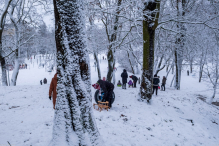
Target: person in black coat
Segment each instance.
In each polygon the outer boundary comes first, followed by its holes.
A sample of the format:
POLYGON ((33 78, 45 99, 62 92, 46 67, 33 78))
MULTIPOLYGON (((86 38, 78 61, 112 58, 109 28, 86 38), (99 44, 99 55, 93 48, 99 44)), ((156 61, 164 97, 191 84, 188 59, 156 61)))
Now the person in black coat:
POLYGON ((48 79, 44 78, 43 83, 46 84, 47 84, 47 80, 48 79))
POLYGON ((40 84, 42 85, 42 80, 40 80, 40 84))
POLYGON ((113 106, 112 105, 112 94, 114 89, 114 85, 111 83, 107 81, 99 80, 98 79, 97 84, 99 84, 101 89, 103 90, 104 94, 104 96, 105 100, 109 102, 109 107, 113 106))
POLYGON ((154 90, 156 90, 156 96, 157 94, 158 86, 160 85, 158 85, 160 81, 156 74, 155 73, 153 80, 153 93, 154 95, 154 90))
POLYGON ((123 86, 122 84, 122 89, 126 89, 126 86, 128 75, 125 69, 124 68, 122 75, 121 73, 122 80, 123 86))
POLYGON ((134 88, 136 88, 136 84, 138 79, 136 76, 133 75, 129 77, 132 78, 134 84, 134 88))

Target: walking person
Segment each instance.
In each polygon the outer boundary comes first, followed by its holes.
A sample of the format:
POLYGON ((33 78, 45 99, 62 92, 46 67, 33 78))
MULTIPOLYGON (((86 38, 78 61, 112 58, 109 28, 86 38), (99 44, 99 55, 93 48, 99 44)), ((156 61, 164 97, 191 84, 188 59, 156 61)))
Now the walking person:
POLYGON ((56 89, 57 85, 57 72, 52 79, 51 84, 50 82, 49 94, 49 98, 51 101, 51 97, 53 94, 53 109, 55 109, 55 107, 57 95, 56 89))
POLYGON ((158 85, 160 81, 156 74, 155 73, 153 80, 153 93, 154 95, 154 90, 156 90, 156 96, 157 94, 158 86, 160 85, 158 85))
POLYGON ((162 91, 165 91, 165 87, 166 81, 167 80, 165 76, 163 76, 161 88, 162 91))
POLYGON ((122 85, 123 83, 122 88, 122 89, 126 89, 126 85, 128 76, 127 72, 124 68, 122 75, 121 73, 122 81, 122 85))
POLYGON ((136 84, 138 79, 136 76, 133 75, 129 77, 132 78, 134 86, 134 88, 136 88, 136 84))
POLYGON ((40 84, 42 85, 42 80, 40 80, 40 84))

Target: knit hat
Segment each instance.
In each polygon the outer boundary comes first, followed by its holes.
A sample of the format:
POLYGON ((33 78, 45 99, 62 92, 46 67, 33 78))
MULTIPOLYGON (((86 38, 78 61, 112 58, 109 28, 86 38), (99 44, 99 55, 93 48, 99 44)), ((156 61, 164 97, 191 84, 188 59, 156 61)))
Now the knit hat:
POLYGON ((91 85, 96 89, 100 88, 99 87, 99 84, 98 83, 91 85))
POLYGON ((132 78, 132 76, 128 76, 131 78, 132 78))

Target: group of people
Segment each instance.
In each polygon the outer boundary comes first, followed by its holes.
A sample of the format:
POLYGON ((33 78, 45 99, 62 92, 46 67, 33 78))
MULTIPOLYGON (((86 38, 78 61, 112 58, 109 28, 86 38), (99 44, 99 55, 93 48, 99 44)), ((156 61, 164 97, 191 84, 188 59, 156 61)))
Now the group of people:
POLYGON ((42 83, 47 84, 47 79, 45 77, 42 82, 42 80, 40 80, 40 84, 42 85, 42 83))
MULTIPOLYGON (((159 75, 158 77, 155 73, 153 80, 153 95, 155 90, 156 90, 156 96, 157 94, 158 89, 160 89, 159 83, 160 83, 159 75)), ((165 87, 166 81, 167 80, 165 76, 163 76, 161 87, 161 91, 165 91, 165 87)))
MULTIPOLYGON (((109 102, 109 106, 111 109, 112 105, 112 96, 114 88, 114 84, 110 83, 111 82, 106 81, 105 77, 103 77, 103 80, 98 80, 95 84, 91 85, 96 89, 99 90, 99 97, 101 94, 101 89, 104 93, 104 99, 109 102)), ((57 95, 56 91, 57 81, 57 72, 52 79, 50 86, 49 93, 49 98, 51 101, 51 97, 53 93, 53 107, 55 110, 56 99, 57 95)), ((117 86, 121 87, 122 85, 122 89, 126 89, 126 86, 128 75, 127 71, 124 69, 121 75, 123 84, 119 81, 117 85, 117 86)), ((160 81, 159 77, 155 74, 153 80, 153 95, 155 90, 156 90, 156 96, 158 90, 160 81)), ((133 76, 129 76, 132 80, 131 79, 128 83, 129 87, 133 87, 136 88, 136 84, 139 79, 136 76, 132 75, 133 76)), ((161 88, 161 90, 165 91, 165 87, 166 81, 167 80, 165 76, 163 76, 161 88)), ((47 83, 47 79, 45 77, 43 81, 45 85, 47 83)), ((42 79, 40 82, 42 86, 42 79)))
MULTIPOLYGON (((122 85, 119 79, 119 82, 118 80, 117 86, 120 87, 122 86, 122 89, 126 89, 126 86, 128 75, 127 71, 124 69, 121 75, 122 79, 122 85)), ((133 80, 129 80, 128 85, 129 87, 133 87, 136 88, 136 84, 138 80, 138 78, 136 76, 132 75, 133 76, 128 76, 133 80)))
POLYGON ((20 64, 19 68, 20 66, 20 69, 27 69, 27 64, 25 62, 24 64, 20 64))
MULTIPOLYGON (((127 71, 124 69, 121 75, 122 79, 122 84, 119 79, 119 82, 118 80, 117 86, 120 87, 122 86, 122 89, 126 89, 126 86, 128 75, 127 71)), ((159 79, 160 77, 155 74, 153 80, 153 95, 155 90, 156 92, 156 96, 157 94, 158 89, 160 89, 159 82, 160 84, 160 79, 159 79)), ((133 76, 128 76, 133 80, 129 80, 128 85, 129 87, 133 87, 136 88, 136 84, 139 79, 136 76, 132 75, 133 76)), ((161 87, 161 91, 165 91, 165 87, 166 81, 167 80, 165 76, 163 76, 161 87)))
POLYGON ((98 80, 97 83, 96 83, 92 85, 95 89, 99 90, 99 97, 101 94, 101 89, 104 93, 105 102, 106 101, 110 102, 109 103, 109 108, 113 107, 112 106, 112 96, 114 88, 114 85, 111 83, 107 81, 106 82, 104 78, 103 80, 98 80))

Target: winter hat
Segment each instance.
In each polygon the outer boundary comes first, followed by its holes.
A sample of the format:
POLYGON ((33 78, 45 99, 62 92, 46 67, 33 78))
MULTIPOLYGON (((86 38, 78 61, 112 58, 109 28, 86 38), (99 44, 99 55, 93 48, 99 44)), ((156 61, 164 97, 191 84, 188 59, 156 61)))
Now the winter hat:
POLYGON ((99 84, 98 83, 91 85, 96 89, 100 88, 99 87, 99 84))
POLYGON ((132 76, 128 76, 131 78, 132 78, 132 76))
POLYGON ((123 71, 124 72, 126 72, 125 68, 123 71))

